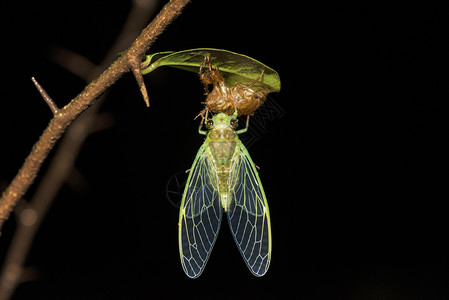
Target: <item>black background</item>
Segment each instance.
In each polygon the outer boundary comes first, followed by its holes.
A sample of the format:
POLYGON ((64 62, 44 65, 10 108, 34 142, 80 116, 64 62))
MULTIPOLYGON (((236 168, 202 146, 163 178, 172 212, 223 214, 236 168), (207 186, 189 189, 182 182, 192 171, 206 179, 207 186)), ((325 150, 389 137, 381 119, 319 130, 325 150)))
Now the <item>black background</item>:
MULTIPOLYGON (((192 120, 202 108, 203 89, 196 75, 172 69, 159 69, 147 77, 151 107, 146 109, 132 75, 125 76, 113 86, 101 110, 114 118, 113 127, 89 136, 76 162, 85 184, 76 190, 65 184, 37 235, 26 265, 38 269, 37 279, 19 286, 14 299, 213 299, 217 298, 266 299, 274 297, 297 299, 449 299, 449 259, 447 243, 448 222, 445 196, 438 193, 443 184, 443 155, 448 135, 443 133, 443 57, 447 57, 447 20, 439 8, 417 6, 298 4, 294 2, 228 1, 193 1, 154 44, 152 52, 207 47, 227 49, 253 57, 278 71, 282 81, 282 93, 270 94, 269 102, 276 104, 279 114, 269 118, 249 150, 256 164, 270 204, 273 234, 273 256, 269 272, 262 278, 253 277, 247 269, 233 241, 225 222, 204 273, 196 280, 187 279, 179 262, 177 239, 178 209, 166 198, 166 185, 172 176, 189 168, 203 139, 197 132, 198 120, 192 120)), ((130 2, 68 1, 31 3, 1 4, 2 66, 0 119, 1 131, 0 179, 3 187, 10 181, 51 117, 51 113, 33 86, 30 77, 34 75, 60 107, 81 92, 85 82, 47 59, 50 45, 61 45, 98 63, 113 42, 130 8, 130 2)), ((0 259, 4 256, 15 225, 13 218, 5 224, 0 242, 0 259)), ((40 178, 25 197, 30 198, 40 178)))

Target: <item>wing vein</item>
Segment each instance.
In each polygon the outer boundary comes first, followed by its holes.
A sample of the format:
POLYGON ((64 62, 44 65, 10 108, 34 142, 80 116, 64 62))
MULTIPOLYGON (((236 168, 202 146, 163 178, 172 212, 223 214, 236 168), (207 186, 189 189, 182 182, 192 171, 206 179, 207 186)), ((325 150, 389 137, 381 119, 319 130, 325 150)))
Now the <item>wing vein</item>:
POLYGON ((232 167, 230 173, 230 192, 232 201, 229 207, 228 219, 231 231, 243 258, 251 272, 256 276, 263 276, 268 269, 271 258, 271 228, 267 201, 256 169, 245 147, 241 143, 237 149, 232 167))
POLYGON ((218 189, 215 178, 217 173, 211 160, 211 157, 207 146, 203 145, 198 152, 191 169, 186 185, 180 209, 179 233, 178 234, 181 263, 186 274, 191 278, 195 278, 199 276, 204 269, 217 237, 220 226, 222 214, 222 210, 219 202, 218 189))

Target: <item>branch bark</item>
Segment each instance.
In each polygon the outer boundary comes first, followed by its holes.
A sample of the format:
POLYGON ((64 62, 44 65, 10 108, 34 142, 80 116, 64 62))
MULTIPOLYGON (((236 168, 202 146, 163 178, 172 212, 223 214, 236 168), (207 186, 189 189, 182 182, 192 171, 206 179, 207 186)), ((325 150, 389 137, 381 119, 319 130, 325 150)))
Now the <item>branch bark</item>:
MULTIPOLYGON (((4 222, 8 219, 11 212, 17 203, 25 193, 36 177, 41 166, 51 150, 70 124, 84 111, 95 102, 95 100, 121 77, 125 73, 132 70, 135 65, 136 60, 140 61, 142 57, 156 39, 173 20, 180 14, 182 10, 191 0, 171 0, 142 32, 128 49, 108 68, 96 79, 91 82, 78 96, 71 100, 69 104, 58 110, 37 142, 33 147, 30 153, 14 179, 4 192, 0 201, 0 231, 4 222)), ((144 99, 148 99, 148 95, 143 94, 144 99)), ((141 83, 139 83, 141 91, 142 91, 141 83)))

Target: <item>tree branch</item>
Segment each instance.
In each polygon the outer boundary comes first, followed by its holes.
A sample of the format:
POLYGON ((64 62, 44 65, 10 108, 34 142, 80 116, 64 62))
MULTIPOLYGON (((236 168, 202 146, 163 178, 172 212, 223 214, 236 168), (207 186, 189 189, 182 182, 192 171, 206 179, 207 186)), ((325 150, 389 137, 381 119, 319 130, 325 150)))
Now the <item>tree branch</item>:
POLYGON ((91 82, 78 96, 71 100, 69 104, 62 108, 57 110, 57 114, 53 117, 26 159, 24 163, 11 183, 4 192, 0 201, 0 229, 3 224, 9 217, 12 210, 19 200, 25 193, 36 177, 41 165, 56 142, 63 134, 69 125, 84 111, 95 102, 95 100, 113 84, 125 73, 132 70, 133 62, 140 59, 156 39, 173 20, 180 14, 182 10, 191 0, 172 0, 167 4, 155 18, 142 32, 128 49, 107 69, 96 79, 91 82))
MULTIPOLYGON (((20 200, 14 211, 18 216, 16 229, 8 248, 0 273, 0 299, 10 299, 19 283, 28 280, 37 275, 34 267, 24 267, 27 256, 32 247, 34 238, 38 230, 63 183, 69 181, 71 176, 77 174, 74 163, 85 140, 89 134, 110 127, 112 122, 106 113, 97 114, 105 94, 102 95, 89 109, 73 122, 64 135, 48 167, 30 201, 20 200)), ((69 71, 79 76, 87 82, 99 75, 113 60, 117 58, 117 54, 129 45, 141 31, 149 18, 154 12, 157 1, 151 0, 134 0, 130 11, 119 35, 98 66, 93 63, 85 57, 59 46, 55 46, 49 55, 49 59, 69 71)), ((41 93, 45 100, 47 95, 41 93)))

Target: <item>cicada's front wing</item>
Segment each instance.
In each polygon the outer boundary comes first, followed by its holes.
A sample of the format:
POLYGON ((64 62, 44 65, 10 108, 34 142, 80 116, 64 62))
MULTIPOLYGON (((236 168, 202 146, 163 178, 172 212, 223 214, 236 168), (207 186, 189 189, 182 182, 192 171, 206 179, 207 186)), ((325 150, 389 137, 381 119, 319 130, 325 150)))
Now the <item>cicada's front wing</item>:
POLYGON ((250 157, 248 152, 244 146, 240 144, 237 149, 230 175, 230 186, 231 202, 228 208, 228 219, 231 231, 243 258, 251 272, 256 276, 262 276, 267 272, 271 258, 271 232, 270 217, 266 197, 255 166, 250 157))
POLYGON ((206 264, 218 234, 222 217, 222 208, 219 200, 218 185, 218 178, 217 173, 211 159, 207 146, 203 145, 198 152, 189 174, 180 209, 179 222, 179 232, 178 232, 180 256, 182 265, 185 272, 190 278, 195 278, 199 276, 203 270, 206 264))

